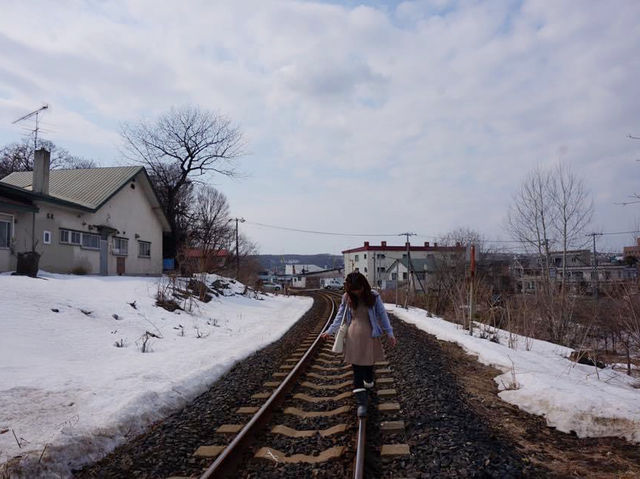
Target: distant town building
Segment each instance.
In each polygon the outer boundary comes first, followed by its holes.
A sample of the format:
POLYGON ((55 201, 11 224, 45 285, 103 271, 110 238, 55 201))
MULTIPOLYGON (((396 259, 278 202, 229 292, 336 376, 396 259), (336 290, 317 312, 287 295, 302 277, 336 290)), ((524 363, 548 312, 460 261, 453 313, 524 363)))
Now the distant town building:
POLYGON ((322 271, 322 268, 314 264, 307 264, 287 263, 285 266, 285 275, 297 275, 315 272, 322 271))
POLYGON ((640 261, 640 237, 637 238, 637 244, 634 246, 623 247, 623 255, 625 258, 630 257, 635 258, 640 261))
POLYGON ((225 266, 230 253, 225 249, 211 251, 207 251, 200 248, 186 248, 177 254, 182 274, 190 274, 203 272, 212 273, 219 271, 225 266))
MULTIPOLYGON (((598 256, 597 267, 592 254, 588 249, 584 250, 574 250, 566 252, 566 268, 563 268, 563 252, 557 251, 549 253, 549 279, 555 287, 559 287, 562 281, 563 274, 566 273, 565 283, 571 292, 577 294, 590 294, 596 287, 603 291, 610 291, 623 284, 637 281, 639 271, 634 267, 614 261, 608 260, 606 256, 598 256)), ((544 282, 544 269, 536 255, 518 257, 514 262, 512 270, 517 279, 518 291, 531 294, 539 290, 544 282)))
POLYGON ((411 259, 411 269, 414 273, 412 280, 425 280, 435 269, 437 263, 441 260, 454 257, 458 257, 465 254, 465 248, 459 244, 455 246, 438 246, 437 242, 432 245, 428 241, 419 246, 408 243, 403 246, 389 246, 386 241, 382 241, 380 245, 371 245, 367 240, 363 246, 343 251, 345 275, 357 270, 364 275, 372 286, 385 289, 395 287, 396 280, 402 282, 408 280, 408 264, 407 249, 408 247, 411 259))
POLYGON ((342 284, 343 272, 343 268, 334 268, 325 270, 321 269, 315 271, 292 275, 291 278, 291 286, 295 288, 318 288, 322 287, 324 281, 330 279, 335 280, 339 280, 339 284, 342 284))

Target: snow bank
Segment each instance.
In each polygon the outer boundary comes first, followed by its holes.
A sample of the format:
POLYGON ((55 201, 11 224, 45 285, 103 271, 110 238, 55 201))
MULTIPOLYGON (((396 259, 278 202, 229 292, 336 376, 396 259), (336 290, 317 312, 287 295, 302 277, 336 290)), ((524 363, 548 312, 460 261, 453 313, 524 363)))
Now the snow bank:
POLYGON ((184 311, 169 312, 154 305, 159 279, 131 277, 86 277, 46 274, 41 279, 0 275, 0 473, 4 462, 19 455, 26 470, 36 462, 46 445, 39 474, 44 470, 52 477, 68 477, 71 469, 97 459, 153 422, 180 408, 201 393, 235 363, 282 336, 311 306, 312 298, 256 295, 243 296, 244 285, 211 275, 207 283, 217 279, 227 288, 207 303, 196 302, 191 314, 184 311), (150 353, 141 353, 142 337, 147 331, 157 336, 149 338, 150 353))
POLYGON ((636 380, 611 368, 601 369, 576 363, 568 359, 572 349, 543 341, 513 335, 510 349, 508 331, 487 328, 488 334, 497 336, 499 344, 478 337, 482 331, 477 327, 473 337, 457 325, 436 317, 428 317, 426 311, 416 308, 405 309, 386 303, 387 310, 399 318, 445 341, 457 343, 469 353, 476 355, 481 363, 495 367, 505 373, 495 377, 502 399, 530 413, 544 416, 548 425, 567 433, 573 431, 580 437, 618 436, 634 442, 640 442, 640 390, 633 387, 636 380))

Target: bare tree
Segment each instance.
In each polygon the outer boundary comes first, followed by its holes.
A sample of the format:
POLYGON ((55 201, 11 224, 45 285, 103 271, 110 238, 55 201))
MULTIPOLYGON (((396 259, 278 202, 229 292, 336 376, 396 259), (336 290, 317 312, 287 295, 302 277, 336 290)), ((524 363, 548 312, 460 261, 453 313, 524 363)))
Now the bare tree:
POLYGON ((207 269, 207 261, 210 256, 228 247, 234 236, 234 232, 229 222, 229 206, 225 195, 214 188, 206 185, 200 185, 197 189, 195 200, 191 204, 189 216, 191 220, 190 233, 190 239, 201 251, 204 263, 203 270, 207 269))
POLYGON ((218 174, 226 176, 236 176, 235 160, 242 154, 242 133, 227 117, 193 106, 173 108, 153 122, 142 121, 136 124, 123 124, 121 133, 124 143, 124 155, 131 160, 142 163, 147 169, 157 188, 162 191, 163 206, 172 230, 172 241, 166 253, 174 256, 178 242, 184 237, 179 218, 185 214, 180 208, 180 196, 185 188, 195 180, 209 174, 218 174))
POLYGON ((567 252, 570 248, 579 246, 584 238, 584 232, 591 219, 593 211, 593 203, 581 179, 567 167, 560 164, 552 170, 546 170, 538 167, 528 174, 517 193, 514 197, 507 217, 507 226, 514 238, 536 251, 542 268, 541 289, 538 293, 537 303, 541 309, 540 313, 547 321, 549 339, 564 343, 576 333, 572 329, 575 305, 568 298, 566 285, 567 277, 567 252), (554 247, 560 248, 563 256, 559 294, 551 280, 550 250, 554 247))
POLYGON ((563 292, 566 287, 567 252, 570 248, 583 245, 585 241, 585 229, 590 224, 593 213, 593 202, 586 189, 583 181, 572 171, 560 162, 553 171, 553 181, 549 182, 551 200, 555 210, 553 226, 557 236, 560 240, 563 256, 561 286, 563 292))
POLYGON ((468 227, 459 227, 443 235, 438 238, 438 243, 444 246, 454 246, 459 245, 466 246, 472 244, 476 245, 476 251, 480 252, 484 252, 486 247, 486 240, 483 234, 478 231, 468 227))
MULTIPOLYGON (((26 138, 22 142, 9 144, 0 149, 0 179, 13 172, 32 171, 34 158, 33 142, 26 138)), ((67 150, 56 145, 52 142, 47 140, 39 140, 39 146, 48 150, 51 154, 51 169, 69 169, 92 168, 97 166, 95 161, 70 154, 67 150)))
POLYGON ((537 252, 540 263, 543 267, 544 284, 548 284, 549 278, 549 256, 551 246, 556 242, 551 236, 555 213, 551 193, 553 189, 551 185, 553 179, 551 174, 540 167, 536 167, 526 177, 522 183, 519 190, 514 196, 507 217, 507 228, 515 239, 522 242, 526 248, 532 248, 537 252))

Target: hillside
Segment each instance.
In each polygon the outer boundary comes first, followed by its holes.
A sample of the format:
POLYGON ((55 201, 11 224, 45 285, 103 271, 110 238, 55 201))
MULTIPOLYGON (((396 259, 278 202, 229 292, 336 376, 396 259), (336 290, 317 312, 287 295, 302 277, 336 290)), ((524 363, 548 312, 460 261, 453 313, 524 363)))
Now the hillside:
POLYGON ((307 255, 286 254, 282 255, 257 255, 253 257, 262 265, 263 269, 278 272, 284 271, 284 264, 294 262, 298 264, 312 264, 324 268, 334 268, 343 267, 343 257, 339 255, 323 254, 307 255))

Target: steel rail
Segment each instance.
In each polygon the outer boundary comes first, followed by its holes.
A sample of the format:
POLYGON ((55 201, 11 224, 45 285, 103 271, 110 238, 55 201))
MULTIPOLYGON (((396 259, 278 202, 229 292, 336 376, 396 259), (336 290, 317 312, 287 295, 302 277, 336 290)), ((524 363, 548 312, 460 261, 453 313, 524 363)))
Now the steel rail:
POLYGON ((364 475, 365 446, 366 444, 366 418, 358 418, 358 433, 356 442, 357 446, 355 462, 354 467, 354 479, 362 479, 364 475))
POLYGON ((232 441, 220 454, 214 462, 199 478, 204 479, 223 477, 231 472, 231 469, 238 460, 238 455, 244 445, 248 443, 251 437, 263 423, 267 421, 272 408, 273 408, 283 400, 286 394, 294 386, 294 381, 301 372, 303 367, 318 347, 321 341, 320 335, 332 321, 336 308, 335 300, 328 294, 321 293, 320 296, 331 302, 331 312, 325 325, 313 343, 307 351, 268 399, 260 408, 246 425, 242 428, 232 441))

